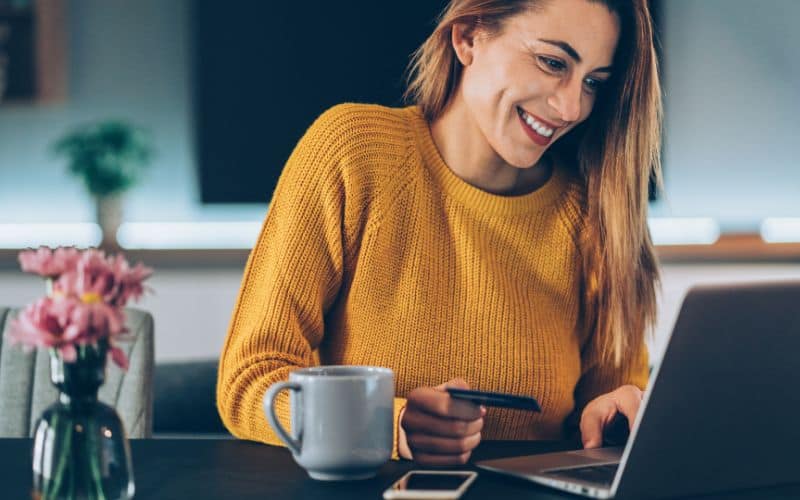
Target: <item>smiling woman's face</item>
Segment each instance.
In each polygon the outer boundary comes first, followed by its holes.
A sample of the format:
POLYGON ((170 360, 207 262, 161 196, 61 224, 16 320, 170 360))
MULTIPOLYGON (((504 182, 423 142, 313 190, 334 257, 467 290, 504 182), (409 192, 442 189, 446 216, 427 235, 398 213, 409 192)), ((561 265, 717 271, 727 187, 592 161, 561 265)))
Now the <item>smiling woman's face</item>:
POLYGON ((460 89, 469 116, 498 156, 512 166, 526 168, 535 164, 550 145, 588 117, 594 105, 598 90, 609 77, 619 34, 619 20, 604 4, 581 0, 551 0, 543 2, 538 8, 517 15, 507 20, 501 32, 489 37, 476 30, 473 37, 460 35, 461 26, 454 27, 453 44, 459 59, 464 65, 460 89))

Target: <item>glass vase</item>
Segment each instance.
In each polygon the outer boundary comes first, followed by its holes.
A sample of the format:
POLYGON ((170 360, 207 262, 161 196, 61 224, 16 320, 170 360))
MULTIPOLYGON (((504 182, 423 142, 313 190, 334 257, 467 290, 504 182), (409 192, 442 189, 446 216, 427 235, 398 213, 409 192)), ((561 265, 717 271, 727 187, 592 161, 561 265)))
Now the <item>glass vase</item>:
POLYGON ((122 423, 114 408, 99 401, 97 396, 99 388, 104 382, 108 344, 101 340, 96 346, 88 345, 76 346, 77 360, 68 363, 53 349, 50 355, 51 381, 59 391, 58 400, 44 411, 36 426, 34 438, 33 463, 34 498, 49 499, 126 499, 134 497, 134 485, 129 443, 122 423))

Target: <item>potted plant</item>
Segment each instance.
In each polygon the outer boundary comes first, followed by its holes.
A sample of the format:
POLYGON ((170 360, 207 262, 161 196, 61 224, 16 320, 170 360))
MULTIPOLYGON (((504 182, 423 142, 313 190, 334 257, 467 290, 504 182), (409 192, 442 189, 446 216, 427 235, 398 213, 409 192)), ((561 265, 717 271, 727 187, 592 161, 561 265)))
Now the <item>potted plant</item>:
POLYGON ((153 155, 150 137, 145 131, 126 122, 117 120, 108 120, 79 127, 69 132, 57 141, 53 148, 56 154, 65 157, 68 163, 68 171, 82 180, 89 193, 94 199, 96 210, 96 219, 102 231, 102 240, 100 247, 110 250, 119 250, 116 233, 122 219, 122 194, 134 185, 139 179, 143 170, 149 165, 153 155))
POLYGON ((28 305, 12 320, 6 335, 12 344, 21 344, 26 350, 49 349, 51 381, 59 393, 57 400, 43 411, 35 426, 33 453, 33 497, 43 499, 82 498, 132 498, 135 489, 129 444, 122 421, 114 408, 98 400, 99 387, 105 382, 107 359, 125 370, 128 366, 127 355, 117 344, 127 336, 125 308, 130 301, 139 299, 149 289, 143 284, 154 271, 140 263, 132 267, 122 254, 108 255, 97 249, 80 250, 68 247, 53 249, 41 247, 36 250, 25 250, 18 255, 22 270, 42 276, 47 282, 47 294, 28 305))

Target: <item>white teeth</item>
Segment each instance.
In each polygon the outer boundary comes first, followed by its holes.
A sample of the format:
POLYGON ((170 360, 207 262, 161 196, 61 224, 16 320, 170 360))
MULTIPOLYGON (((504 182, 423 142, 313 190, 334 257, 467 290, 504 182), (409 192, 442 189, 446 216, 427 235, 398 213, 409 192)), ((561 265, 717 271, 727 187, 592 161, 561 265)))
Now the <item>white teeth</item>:
POLYGON ((552 136, 555 130, 549 128, 526 113, 520 109, 520 114, 525 122, 535 131, 540 135, 548 138, 552 136))

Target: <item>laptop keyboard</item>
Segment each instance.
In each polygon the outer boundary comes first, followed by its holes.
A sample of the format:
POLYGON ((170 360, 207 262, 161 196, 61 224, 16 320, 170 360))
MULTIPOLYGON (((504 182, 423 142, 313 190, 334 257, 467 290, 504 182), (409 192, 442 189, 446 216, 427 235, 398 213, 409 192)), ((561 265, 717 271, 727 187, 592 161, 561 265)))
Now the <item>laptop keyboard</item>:
POLYGON ((566 480, 577 480, 600 484, 610 487, 613 482, 619 464, 606 464, 604 465, 598 465, 560 469, 554 469, 544 472, 543 475, 551 476, 566 480))

